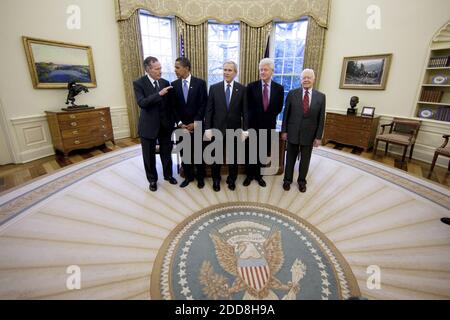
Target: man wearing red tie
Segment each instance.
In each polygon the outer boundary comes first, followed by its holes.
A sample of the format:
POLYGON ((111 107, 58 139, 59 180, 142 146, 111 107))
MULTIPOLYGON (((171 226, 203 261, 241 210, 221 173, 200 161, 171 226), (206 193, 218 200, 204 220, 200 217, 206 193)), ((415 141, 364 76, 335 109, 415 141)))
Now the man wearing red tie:
POLYGON ((313 69, 305 69, 301 74, 301 88, 291 90, 288 94, 285 105, 282 127, 282 139, 287 141, 287 153, 283 189, 288 191, 293 180, 293 175, 294 167, 298 154, 300 153, 299 175, 297 181, 300 192, 306 192, 306 178, 308 171, 313 147, 320 147, 324 127, 324 123, 326 103, 326 98, 324 94, 318 91, 313 89, 315 75, 313 69))
MULTIPOLYGON (((247 88, 249 128, 257 130, 257 145, 259 150, 259 141, 263 132, 261 129, 266 129, 267 135, 267 154, 270 155, 271 151, 271 129, 276 129, 276 118, 281 111, 283 106, 284 92, 284 87, 271 79, 274 71, 274 62, 268 58, 263 58, 259 64, 259 70, 260 80, 248 84, 247 88)), ((250 164, 249 159, 249 151, 247 151, 246 176, 243 185, 248 187, 252 180, 256 180, 261 187, 265 187, 266 184, 262 177, 261 172, 262 163, 258 152, 256 164, 250 164)), ((249 149, 249 143, 247 139, 247 149, 249 149)))

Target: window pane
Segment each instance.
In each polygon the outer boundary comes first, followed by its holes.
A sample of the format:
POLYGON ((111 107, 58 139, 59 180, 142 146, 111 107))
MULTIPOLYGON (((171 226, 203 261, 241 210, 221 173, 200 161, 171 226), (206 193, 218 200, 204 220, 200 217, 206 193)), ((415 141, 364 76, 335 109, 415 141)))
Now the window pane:
POLYGON ((293 59, 285 59, 284 61, 284 65, 283 74, 292 74, 293 72, 293 59))
POLYGON ((147 17, 141 15, 140 19, 141 31, 142 35, 148 35, 149 33, 148 22, 147 17))
POLYGON ((283 68, 282 70, 283 66, 283 59, 275 59, 275 74, 282 74, 283 68))
MULTIPOLYGON (((226 25, 213 23, 209 23, 208 28, 208 86, 223 80, 223 63, 228 60, 231 60, 235 62, 239 65, 239 51, 240 47, 239 40, 239 24, 232 24, 226 25)), ((236 79, 238 82, 238 75, 236 79)))
POLYGON ((275 58, 282 58, 284 55, 284 42, 280 41, 276 41, 275 44, 275 58))
MULTIPOLYGON (((301 21, 290 23, 275 23, 274 34, 274 57, 275 67, 273 80, 284 85, 285 93, 285 99, 290 89, 300 88, 300 74, 303 69, 304 53, 307 31, 308 20, 301 20, 301 21)), ((277 119, 277 127, 280 127, 282 118, 282 112, 277 119)))
POLYGON ((162 66, 162 77, 167 80, 172 81, 176 79, 173 66, 175 58, 173 57, 174 51, 174 41, 175 37, 172 32, 173 28, 172 29, 173 19, 171 18, 161 18, 152 16, 148 13, 142 12, 140 15, 141 28, 143 51, 144 57, 153 56, 159 60, 162 66))

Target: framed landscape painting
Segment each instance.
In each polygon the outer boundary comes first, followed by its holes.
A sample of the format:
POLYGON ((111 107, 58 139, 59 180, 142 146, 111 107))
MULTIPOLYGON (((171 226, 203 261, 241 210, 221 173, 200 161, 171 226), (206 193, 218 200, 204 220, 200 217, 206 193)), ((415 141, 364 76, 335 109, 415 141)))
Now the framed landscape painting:
POLYGON ((390 65, 392 56, 392 54, 382 54, 380 55, 348 57, 344 57, 341 75, 340 86, 341 89, 358 89, 381 90, 385 90, 390 65))
POLYGON ((22 37, 31 76, 34 88, 42 89, 49 88, 67 88, 67 84, 74 81, 87 87, 97 87, 91 47, 61 42, 25 37, 22 37))

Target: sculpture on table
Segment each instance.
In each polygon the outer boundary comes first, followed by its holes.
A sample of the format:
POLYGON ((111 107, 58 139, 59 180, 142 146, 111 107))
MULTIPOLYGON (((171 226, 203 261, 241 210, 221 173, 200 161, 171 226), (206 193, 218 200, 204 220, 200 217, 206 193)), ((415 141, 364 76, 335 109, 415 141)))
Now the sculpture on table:
POLYGON ((347 109, 347 115, 356 115, 357 113, 357 109, 356 107, 359 102, 359 97, 355 96, 352 96, 350 100, 350 108, 347 109))
POLYGON ((67 87, 69 92, 65 103, 67 104, 72 103, 67 108, 63 108, 63 110, 67 111, 80 109, 84 109, 88 108, 89 109, 94 108, 87 105, 76 105, 75 102, 75 97, 81 93, 81 92, 85 92, 85 93, 89 92, 88 88, 83 85, 79 84, 75 82, 69 82, 67 87))

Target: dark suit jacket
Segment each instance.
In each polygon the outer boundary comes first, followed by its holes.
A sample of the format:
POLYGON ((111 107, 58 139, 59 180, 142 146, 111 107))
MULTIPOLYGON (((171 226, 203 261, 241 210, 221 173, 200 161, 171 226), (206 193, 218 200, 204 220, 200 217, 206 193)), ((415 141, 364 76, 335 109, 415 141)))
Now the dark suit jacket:
POLYGON ((321 139, 323 134, 326 102, 326 98, 324 94, 313 89, 312 94, 310 108, 307 116, 304 115, 302 102, 303 100, 303 88, 299 88, 290 91, 287 96, 283 118, 282 132, 288 134, 288 142, 293 144, 308 145, 312 145, 315 139, 321 139))
POLYGON ((208 100, 205 117, 205 130, 214 128, 220 130, 225 138, 226 129, 237 129, 242 128, 245 132, 248 128, 248 113, 246 89, 245 87, 237 82, 234 82, 230 105, 230 111, 227 110, 224 85, 223 81, 213 85, 210 87, 208 100))
POLYGON ((208 98, 206 82, 203 80, 192 76, 189 89, 187 103, 185 102, 182 87, 182 79, 178 79, 172 82, 173 90, 173 105, 177 123, 180 121, 186 125, 193 123, 195 121, 203 121, 205 113, 208 98))
MULTIPOLYGON (((162 126, 168 129, 173 129, 174 125, 174 117, 170 101, 171 89, 165 96, 161 97, 146 75, 133 82, 134 90, 137 103, 141 109, 138 128, 139 136, 148 139, 156 139, 160 128, 162 126)), ((166 80, 161 78, 158 82, 161 90, 171 84, 166 80)))
POLYGON ((262 85, 261 80, 248 84, 247 88, 249 123, 249 128, 258 129, 276 129, 276 116, 282 111, 284 95, 284 87, 272 80, 270 88, 270 97, 268 110, 264 112, 263 102, 262 85))

